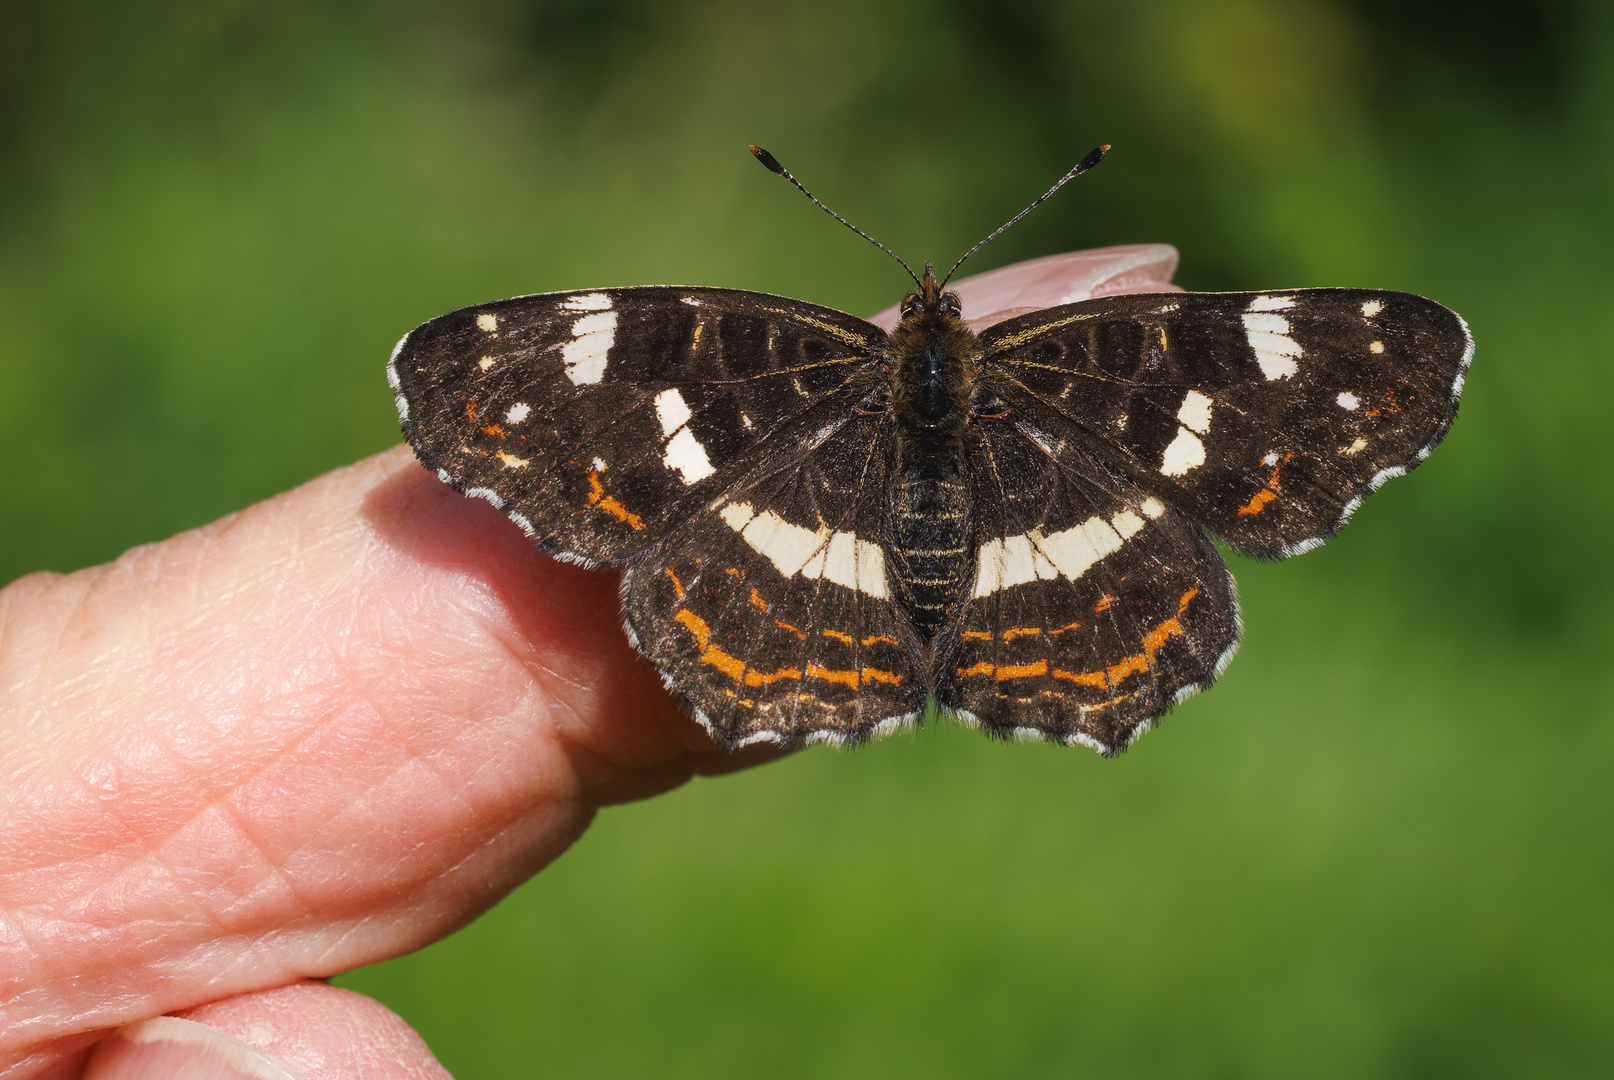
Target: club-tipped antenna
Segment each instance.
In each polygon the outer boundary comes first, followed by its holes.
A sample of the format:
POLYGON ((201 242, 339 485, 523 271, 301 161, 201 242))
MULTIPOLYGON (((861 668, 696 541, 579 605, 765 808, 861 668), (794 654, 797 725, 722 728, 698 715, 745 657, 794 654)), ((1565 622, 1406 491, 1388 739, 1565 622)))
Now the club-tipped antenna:
POLYGON ((1095 167, 1104 157, 1110 149, 1110 144, 1105 144, 1097 147, 1086 155, 1076 166, 1061 178, 1046 192, 1035 200, 1017 215, 968 250, 953 266, 942 280, 943 288, 966 260, 984 245, 998 236, 1020 220, 1071 180, 1095 167))
POLYGON ((751 145, 749 149, 761 164, 770 171, 784 178, 817 206, 849 229, 889 255, 900 264, 915 282, 916 286, 920 286, 920 280, 908 264, 893 251, 853 225, 815 197, 769 152, 755 145, 751 145))

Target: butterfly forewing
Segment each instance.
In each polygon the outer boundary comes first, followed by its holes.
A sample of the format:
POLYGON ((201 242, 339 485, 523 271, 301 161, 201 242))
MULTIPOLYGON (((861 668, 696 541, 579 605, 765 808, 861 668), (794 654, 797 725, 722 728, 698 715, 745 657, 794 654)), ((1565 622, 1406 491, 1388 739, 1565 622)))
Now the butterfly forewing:
POLYGON ((422 460, 460 491, 487 498, 555 553, 588 561, 621 562, 645 551, 736 478, 763 444, 785 443, 842 421, 875 375, 869 364, 886 335, 868 323, 829 309, 759 293, 703 288, 642 287, 535 295, 465 308, 423 324, 400 342, 389 368, 407 435, 422 460))
POLYGON ((938 699, 999 733, 1030 733, 1064 742, 1082 742, 1108 754, 1124 746, 1186 692, 1212 682, 1237 645, 1239 625, 1232 579, 1220 557, 1201 531, 1181 514, 1093 457, 1077 442, 1051 431, 1070 427, 1056 412, 1032 403, 1026 409, 978 424, 970 456, 976 488, 977 564, 973 587, 960 617, 956 651, 939 672, 938 699))
POLYGON ((1461 319, 1438 304, 1410 294, 1360 289, 1314 289, 1267 293, 1147 294, 1098 299, 1037 312, 992 327, 983 334, 982 383, 1011 406, 1028 395, 1058 411, 1091 447, 1109 446, 1110 459, 1138 483, 1181 508, 1240 551, 1267 556, 1290 554, 1328 539, 1369 491, 1420 462, 1445 433, 1453 418, 1473 344, 1461 319))
POLYGON ((854 741, 918 715, 926 704, 927 680, 909 632, 892 598, 886 569, 887 517, 885 501, 891 453, 891 425, 886 414, 857 414, 807 453, 784 465, 766 458, 748 476, 674 532, 659 550, 630 567, 624 582, 624 617, 639 646, 725 746, 755 742, 854 741))

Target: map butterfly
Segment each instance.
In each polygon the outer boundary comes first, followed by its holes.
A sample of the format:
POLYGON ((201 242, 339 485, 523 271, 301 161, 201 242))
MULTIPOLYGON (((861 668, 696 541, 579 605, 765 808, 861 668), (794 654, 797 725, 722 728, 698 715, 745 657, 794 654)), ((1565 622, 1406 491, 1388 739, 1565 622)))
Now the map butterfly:
MULTIPOLYGON (((422 462, 455 490, 490 502, 557 559, 623 569, 622 617, 631 640, 720 745, 856 743, 915 723, 931 704, 992 734, 1085 744, 1107 755, 1127 747, 1163 713, 1219 676, 1242 632, 1233 579, 1209 536, 1248 556, 1278 558, 1302 552, 1332 537, 1368 493, 1423 461, 1451 425, 1473 348, 1465 322, 1450 310, 1416 295, 1359 288, 1115 295, 1032 311, 973 333, 958 299, 926 264, 893 332, 817 304, 755 292, 704 287, 622 287, 526 296, 458 309, 415 328, 397 345, 388 367, 405 435, 422 462)), ((1104 157, 1101 146, 1013 221, 1104 157)), ((761 162, 813 198, 770 154, 752 147, 761 162)))

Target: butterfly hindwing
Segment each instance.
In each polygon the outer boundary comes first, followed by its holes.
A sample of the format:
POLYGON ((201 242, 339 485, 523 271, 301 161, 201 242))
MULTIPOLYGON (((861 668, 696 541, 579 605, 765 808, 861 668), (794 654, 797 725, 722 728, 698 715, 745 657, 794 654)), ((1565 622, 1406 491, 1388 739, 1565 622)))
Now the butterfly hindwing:
POLYGON ((1083 446, 1051 431, 1069 427, 1049 408, 1030 416, 1035 407, 978 423, 970 453, 976 493, 977 566, 971 594, 959 617, 956 652, 940 666, 938 699, 998 734, 1032 734, 1063 742, 1082 742, 1108 754, 1124 747, 1180 698, 1210 683, 1231 658, 1241 631, 1232 579, 1219 555, 1198 527, 1165 503, 1091 457, 1083 446))
POLYGON ((1024 394, 1057 409, 1095 445, 1104 442, 1136 481, 1178 506, 1242 552, 1263 556, 1292 554, 1326 540, 1378 484, 1417 465, 1441 439, 1454 417, 1473 344, 1463 321, 1447 308, 1411 294, 1361 289, 1311 289, 1262 293, 1146 294, 1103 298, 1040 311, 995 325, 983 334, 982 384, 1011 406, 1024 394))
POLYGON ((642 287, 534 295, 465 308, 426 322, 400 341, 389 368, 406 434, 422 460, 456 489, 492 501, 552 552, 590 562, 618 563, 642 553, 735 478, 735 472, 769 445, 789 448, 807 434, 843 418, 873 376, 868 362, 886 338, 878 328, 840 312, 760 293, 704 288, 642 287))
POLYGON ((798 459, 780 468, 759 467, 673 533, 659 550, 629 567, 623 585, 625 619, 638 647, 694 709, 718 741, 730 747, 753 742, 855 741, 916 717, 924 709, 928 681, 892 596, 885 563, 887 478, 891 460, 891 423, 886 413, 857 414, 798 459))

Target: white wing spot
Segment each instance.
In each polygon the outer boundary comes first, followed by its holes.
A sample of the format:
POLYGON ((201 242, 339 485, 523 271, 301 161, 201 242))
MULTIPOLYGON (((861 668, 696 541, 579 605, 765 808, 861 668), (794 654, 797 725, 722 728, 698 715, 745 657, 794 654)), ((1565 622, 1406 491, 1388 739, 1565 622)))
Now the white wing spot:
POLYGON ((608 470, 608 465, 599 457, 592 458, 592 465, 596 472, 601 472, 608 470))
POLYGON ((663 461, 667 467, 680 473, 684 484, 692 485, 716 473, 704 448, 696 438, 688 426, 680 428, 666 444, 663 461))
POLYGON ((1340 450, 1340 453, 1347 456, 1351 456, 1366 448, 1368 444, 1365 438, 1359 436, 1350 446, 1340 450))
POLYGON ((510 424, 518 424, 524 421, 531 413, 531 408, 527 403, 517 402, 510 407, 506 414, 505 421, 510 424))
POLYGON ((675 388, 669 388, 656 396, 654 402, 664 435, 670 436, 686 424, 693 414, 681 393, 675 388))
POLYGON ((687 305, 695 307, 701 306, 701 301, 695 297, 689 296, 681 297, 681 302, 687 305))
POLYGON ((1262 294, 1254 297, 1246 310, 1253 312, 1275 311, 1289 309, 1295 307, 1295 302, 1292 297, 1280 296, 1274 296, 1262 294))
POLYGON ((609 311, 613 305, 608 293, 594 292, 570 297, 561 304, 564 309, 577 312, 609 311))
POLYGON ((756 551, 769 559, 783 576, 826 580, 877 598, 888 598, 883 551, 879 545, 859 538, 853 533, 829 530, 826 526, 811 530, 787 522, 771 511, 755 514, 749 503, 726 503, 718 511, 719 517, 756 551))
POLYGON ((736 532, 740 532, 755 514, 749 503, 728 503, 719 510, 719 516, 736 532))
POLYGON ((1093 517, 1072 528, 1041 538, 1039 545, 1051 563, 1067 578, 1075 581, 1091 566, 1107 555, 1119 550, 1123 543, 1122 537, 1109 523, 1098 517, 1093 517))
POLYGON ((681 393, 675 388, 669 388, 656 396, 654 402, 664 435, 669 436, 664 449, 664 464, 670 469, 679 472, 686 487, 699 482, 715 472, 704 447, 686 424, 693 414, 681 393))
POLYGON ((770 510, 751 518, 740 534, 752 548, 769 559, 784 577, 794 576, 828 541, 828 529, 813 531, 789 523, 770 510))
POLYGON ((1034 539, 1040 543, 1044 539, 1040 533, 1035 532, 1006 538, 994 542, 998 549, 993 553, 998 563, 997 572, 1000 589, 1038 579, 1050 579, 1058 575, 1057 567, 1040 548, 1032 546, 1034 539))
POLYGON ((1287 318, 1270 312, 1291 308, 1295 305, 1292 298, 1261 295, 1254 298, 1242 318, 1248 342, 1265 378, 1269 381, 1293 376, 1298 370, 1297 359, 1305 354, 1303 349, 1291 336, 1291 326, 1287 318))
POLYGON ((485 312, 478 315, 476 321, 478 328, 483 331, 491 333, 497 331, 498 320, 496 314, 485 312))
POLYGON ((1203 434, 1208 433, 1211 421, 1212 399, 1196 390, 1190 390, 1186 393, 1177 415, 1178 421, 1190 430, 1203 434))
MULTIPOLYGON (((573 341, 566 343, 562 350, 567 375, 575 385, 589 385, 598 383, 604 375, 608 359, 608 353, 614 342, 614 333, 618 315, 612 311, 601 311, 596 313, 579 317, 572 327, 573 341)), ((588 297, 580 297, 573 300, 582 301, 588 297)))
POLYGON ((529 463, 528 459, 521 458, 503 451, 500 451, 495 455, 506 468, 514 469, 519 468, 526 468, 529 463))
POLYGON ((484 372, 489 371, 496 363, 494 357, 484 356, 478 361, 480 369, 484 372))
POLYGON ((1370 352, 1376 355, 1382 354, 1385 350, 1383 342, 1379 340, 1375 340, 1369 346, 1370 352))
POLYGON ((1291 325, 1288 319, 1281 315, 1266 313, 1246 314, 1241 317, 1247 331, 1257 331, 1275 335, 1286 336, 1291 332, 1291 325))
POLYGON ((1376 299, 1364 302, 1361 310, 1364 317, 1369 318, 1376 317, 1383 309, 1383 303, 1376 299))
MULTIPOLYGON (((1107 520, 1096 515, 1071 528, 1047 536, 1036 530, 1021 535, 990 540, 979 547, 977 555, 977 572, 972 598, 980 598, 1006 588, 1040 579, 1045 580, 1061 575, 1074 581, 1093 565, 1122 547, 1126 541, 1144 528, 1147 523, 1130 509, 1122 509, 1107 520)), ((1139 507, 1148 518, 1156 518, 1164 513, 1164 505, 1150 497, 1139 507)))
POLYGON ((1123 540, 1128 539, 1144 527, 1144 519, 1129 511, 1124 511, 1112 517, 1112 525, 1123 540))
POLYGON ((1205 462, 1205 448, 1199 438, 1185 427, 1180 426, 1175 439, 1165 450, 1159 472, 1166 476, 1182 476, 1205 462))
POLYGON ((821 578, 870 595, 884 595, 884 577, 883 552, 878 545, 860 539, 851 533, 837 531, 830 534, 828 541, 818 554, 803 567, 803 576, 821 578))
POLYGON ((1276 465, 1278 460, 1278 455, 1274 452, 1270 452, 1262 458, 1262 465, 1269 467, 1276 465))
POLYGON ((1349 392, 1341 392, 1336 399, 1339 406, 1343 409, 1350 411, 1357 409, 1360 403, 1359 399, 1353 394, 1349 392))

